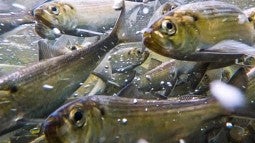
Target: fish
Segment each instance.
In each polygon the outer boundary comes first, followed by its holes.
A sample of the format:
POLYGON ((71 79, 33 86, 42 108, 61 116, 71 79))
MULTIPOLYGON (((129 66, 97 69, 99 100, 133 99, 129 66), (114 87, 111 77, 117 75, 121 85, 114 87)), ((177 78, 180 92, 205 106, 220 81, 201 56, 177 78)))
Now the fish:
POLYGON ((132 81, 135 76, 136 72, 134 70, 137 66, 141 65, 148 57, 150 52, 146 51, 142 51, 142 43, 140 42, 132 42, 130 43, 122 43, 113 48, 110 52, 107 53, 107 54, 93 71, 91 77, 88 78, 82 85, 74 94, 82 96, 86 95, 87 96, 98 94, 104 94, 108 93, 109 94, 114 92, 115 88, 119 89, 123 87, 127 84, 132 81), (113 91, 111 90, 114 89, 113 91), (107 91, 106 93, 104 92, 107 91))
POLYGON ((249 21, 253 23, 254 29, 255 27, 255 7, 254 7, 247 9, 243 11, 246 16, 247 16, 249 21))
POLYGON ((83 38, 85 37, 80 37, 68 35, 62 35, 57 39, 55 40, 41 39, 38 41, 39 55, 39 60, 43 60, 51 58, 71 52, 75 50, 80 50, 78 49, 86 48, 90 45, 98 41, 100 38, 99 36, 89 37, 83 38))
MULTIPOLYGON (((218 117, 221 117, 235 115, 247 116, 253 118, 254 116, 253 109, 249 110, 245 107, 241 107, 237 109, 229 110, 226 108, 222 108, 216 100, 211 97, 201 98, 192 97, 191 99, 181 100, 178 98, 170 98, 166 100, 150 100, 131 98, 127 98, 112 96, 97 95, 95 96, 89 96, 80 98, 72 102, 65 104, 50 115, 43 124, 43 130, 46 138, 49 143, 65 143, 74 142, 78 143, 99 142, 114 142, 131 143, 136 142, 140 139, 144 139, 148 142, 161 142, 163 143, 176 142, 181 139, 188 142, 196 142, 199 140, 186 140, 188 136, 199 129, 200 135, 206 134, 206 131, 201 131, 203 124, 218 117), (192 124, 190 124, 190 119, 192 119, 192 124)), ((225 126, 226 122, 221 125, 225 126)))
POLYGON ((27 12, 29 11, 23 11, 25 12, 21 12, 17 13, 19 12, 13 13, 15 12, 9 13, 0 13, 0 35, 1 35, 7 32, 12 30, 17 27, 24 24, 29 24, 34 23, 34 18, 31 13, 27 12))
MULTIPOLYGON (((100 35, 108 30, 113 26, 114 22, 118 15, 118 12, 114 10, 113 5, 115 1, 108 0, 92 1, 94 0, 84 1, 78 0, 74 1, 66 0, 60 1, 55 1, 48 3, 43 4, 34 10, 35 16, 36 21, 37 21, 35 29, 38 34, 43 38, 54 39, 58 37, 62 34, 69 34, 79 36, 90 36, 91 32, 97 32, 93 35, 100 35), (56 15, 52 13, 50 7, 55 7, 60 14, 56 15), (85 32, 81 33, 76 29, 84 30, 85 29, 90 31, 87 33, 85 32), (64 8, 66 12, 62 12, 64 8), (97 18, 99 14, 101 18, 97 18), (73 9, 69 8, 73 6, 73 9), (97 12, 94 12, 96 8, 97 12)), ((146 3, 129 1, 126 1, 126 6, 129 11, 125 14, 126 20, 125 24, 123 25, 119 34, 121 41, 128 42, 136 42, 142 40, 142 34, 141 32, 147 25, 156 8, 158 8, 155 1, 151 1, 146 3)))
MULTIPOLYGON (((52 47, 50 47, 50 45, 45 42, 47 41, 41 40, 38 41, 39 55, 39 61, 55 57, 66 54, 67 53, 72 52, 72 50, 67 48, 66 45, 67 44, 66 42, 64 46, 60 46, 52 45, 52 47)), ((65 42, 64 40, 63 42, 65 42)))
POLYGON ((40 5, 46 2, 52 1, 50 0, 37 0, 33 1, 25 0, 11 0, 9 1, 0 1, 0 24, 0 35, 4 34, 6 32, 10 31, 19 26, 25 24, 34 24, 35 22, 35 20, 33 14, 33 10, 40 5))
POLYGON ((28 0, 0 0, 1 5, 0 12, 1 13, 5 13, 12 12, 16 13, 28 10, 29 11, 33 10, 34 9, 40 5, 46 2, 49 2, 53 0, 36 0, 32 1, 28 0))
MULTIPOLYGON (((77 42, 80 40, 80 37, 78 37, 67 35, 63 35, 60 37, 55 41, 42 39, 38 41, 39 56, 39 60, 43 60, 51 58, 62 55, 66 54, 73 51, 73 50, 77 50, 81 48, 82 47, 87 47, 76 43, 77 42), (50 43, 55 42, 52 44, 50 43)), ((83 38, 82 38, 83 40, 85 39, 83 38)))
MULTIPOLYGON (((74 1, 66 0, 61 0, 59 1, 54 1, 45 3, 34 10, 34 15, 37 22, 35 29, 38 34, 39 35, 44 38, 53 39, 59 37, 61 33, 68 33, 72 34, 77 29, 84 29, 97 32, 101 32, 101 34, 113 27, 114 23, 118 17, 119 11, 114 10, 113 5, 115 1, 107 0, 103 0, 95 1, 91 0, 87 1, 78 0, 74 1), (100 14, 100 18, 96 18, 99 16, 100 14)), ((128 11, 138 3, 132 2, 127 1, 125 5, 128 11)), ((81 36, 80 33, 76 36, 81 36)), ((83 35, 82 36, 91 36, 89 35, 83 35)), ((96 35, 98 34, 93 34, 96 35)))
POLYGON ((205 2, 198 2, 182 5, 170 11, 155 21, 144 30, 143 37, 143 42, 145 46, 159 54, 176 59, 189 61, 212 62, 219 64, 220 62, 225 63, 224 67, 235 60, 244 56, 253 56, 255 51, 253 46, 254 42, 254 25, 249 21, 247 16, 242 11, 242 10, 235 6, 224 2, 214 1, 207 1, 205 2))
MULTIPOLYGON (((135 68, 140 65, 147 59, 149 55, 149 51, 144 51, 142 50, 142 46, 140 42, 139 43, 133 42, 135 43, 122 43, 118 45, 107 54, 99 65, 94 69, 93 74, 94 74, 101 78, 105 81, 114 81, 115 79, 114 74, 123 74, 123 75, 131 71, 135 68)), ((117 77, 116 80, 118 81, 117 77)))
POLYGON ((143 51, 142 48, 142 44, 139 42, 135 42, 133 43, 126 43, 120 44, 116 47, 117 51, 112 51, 110 55, 107 57, 109 62, 112 73, 122 73, 134 68, 139 65, 140 65, 147 59, 149 55, 149 51, 143 51))
POLYGON ((195 92, 194 91, 204 75, 207 70, 208 64, 206 63, 189 62, 185 61, 179 61, 173 59, 163 63, 157 67, 151 70, 140 76, 135 77, 132 84, 136 85, 139 90, 145 92, 151 92, 155 91, 166 90, 164 94, 165 97, 171 96, 184 95, 191 92, 195 92))
POLYGON ((7 133, 14 128, 19 120, 27 118, 38 118, 46 116, 59 106, 64 103, 65 99, 72 94, 89 75, 89 74, 96 66, 102 57, 111 49, 117 45, 118 41, 117 33, 120 25, 123 21, 122 16, 126 8, 122 8, 120 17, 117 21, 115 26, 110 34, 102 39, 86 48, 36 63, 30 65, 7 75, 0 77, 0 108, 1 106, 0 115, 0 120, 2 124, 0 126, 0 135, 7 133))

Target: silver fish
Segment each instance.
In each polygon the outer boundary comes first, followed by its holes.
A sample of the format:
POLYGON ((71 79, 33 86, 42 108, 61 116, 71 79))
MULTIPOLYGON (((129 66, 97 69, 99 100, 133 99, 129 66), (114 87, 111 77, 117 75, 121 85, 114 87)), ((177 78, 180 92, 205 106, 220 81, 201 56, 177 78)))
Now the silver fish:
MULTIPOLYGON (((50 115, 46 120, 43 126, 46 138, 49 143, 67 143, 74 142, 78 143, 101 142, 109 143, 114 142, 132 143, 136 142, 140 139, 144 139, 148 142, 161 142, 163 143, 176 142, 181 139, 188 142, 192 142, 192 140, 188 140, 188 136, 197 130, 198 130, 201 135, 201 128, 203 128, 203 124, 218 117, 231 115, 231 112, 221 108, 217 102, 211 98, 198 99, 194 98, 186 100, 181 100, 174 98, 166 100, 153 100, 133 99, 116 97, 102 96, 96 96, 83 97, 61 107, 50 115), (192 119, 192 124, 190 124, 190 119, 192 119)), ((242 108, 235 110, 234 114, 239 114, 243 116, 254 117, 253 111, 242 108)))
MULTIPOLYGON (((100 59, 103 56, 118 43, 118 38, 116 34, 118 31, 119 26, 123 20, 121 15, 113 30, 109 35, 87 48, 43 61, 38 63, 33 64, 27 67, 5 76, 0 77, 0 91, 1 101, 0 119, 2 124, 0 126, 0 134, 3 134, 9 130, 21 119, 25 118, 42 117, 49 113, 64 102, 67 97, 71 95, 88 76, 90 72, 96 67, 97 63, 100 59)), ((123 14, 125 10, 123 8, 121 14, 123 14)))
POLYGON ((123 43, 118 45, 114 48, 104 57, 99 65, 95 68, 90 76, 74 94, 74 95, 78 96, 89 95, 87 96, 98 94, 112 94, 116 91, 123 87, 133 80, 135 73, 134 69, 138 66, 142 64, 148 57, 150 52, 146 51, 142 51, 142 44, 140 41, 139 43, 135 42, 133 43, 123 43))

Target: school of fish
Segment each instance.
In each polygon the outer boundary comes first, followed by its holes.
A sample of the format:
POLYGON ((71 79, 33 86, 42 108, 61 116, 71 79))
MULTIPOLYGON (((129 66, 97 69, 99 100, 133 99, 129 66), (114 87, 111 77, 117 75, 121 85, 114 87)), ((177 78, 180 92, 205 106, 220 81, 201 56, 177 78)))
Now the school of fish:
POLYGON ((32 1, 26 0, 14 0, 8 1, 0 0, 0 143, 160 143, 237 143, 241 142, 248 143, 255 142, 255 52, 255 2, 247 0, 241 2, 233 0, 211 0, 207 1, 199 0, 190 1, 180 0, 39 0, 32 1))

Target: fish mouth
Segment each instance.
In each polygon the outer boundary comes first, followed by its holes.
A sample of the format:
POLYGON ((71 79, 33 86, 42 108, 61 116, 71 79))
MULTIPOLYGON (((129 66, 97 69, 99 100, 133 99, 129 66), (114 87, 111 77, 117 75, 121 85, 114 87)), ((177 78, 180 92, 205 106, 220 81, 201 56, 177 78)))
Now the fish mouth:
POLYGON ((39 23, 41 23, 46 26, 50 29, 56 28, 56 26, 54 26, 58 24, 53 24, 52 21, 54 21, 54 19, 49 15, 45 12, 44 11, 43 9, 36 9, 34 12, 34 16, 36 21, 39 23))
POLYGON ((54 32, 54 31, 55 30, 51 29, 42 23, 38 23, 38 21, 35 25, 35 30, 38 35, 43 38, 50 39, 48 40, 53 40, 61 36, 61 34, 59 33, 54 32))
POLYGON ((163 56, 170 57, 172 56, 172 50, 171 46, 167 46, 167 47, 162 45, 160 42, 160 41, 157 35, 156 36, 152 30, 146 30, 148 31, 144 31, 143 36, 143 40, 142 40, 144 45, 149 49, 163 56))
POLYGON ((34 16, 36 21, 35 28, 36 33, 40 36, 40 37, 45 38, 52 40, 53 40, 61 36, 61 34, 59 33, 54 32, 54 28, 57 28, 50 22, 51 21, 46 19, 50 19, 48 15, 47 17, 44 13, 45 13, 43 9, 36 9, 34 12, 34 16))

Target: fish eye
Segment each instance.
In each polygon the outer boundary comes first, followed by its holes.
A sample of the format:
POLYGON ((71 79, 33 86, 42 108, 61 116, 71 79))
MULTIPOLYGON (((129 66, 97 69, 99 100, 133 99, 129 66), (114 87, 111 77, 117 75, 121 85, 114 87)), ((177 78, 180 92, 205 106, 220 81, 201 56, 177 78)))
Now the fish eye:
POLYGON ((69 118, 75 126, 80 127, 82 127, 86 121, 86 119, 84 113, 81 109, 76 107, 77 108, 73 108, 70 113, 69 116, 69 118))
POLYGON ((51 7, 50 9, 53 14, 58 15, 59 13, 59 12, 58 8, 55 6, 51 7))
POLYGON ((142 53, 140 50, 139 50, 136 51, 138 56, 139 55, 142 53))
POLYGON ((176 32, 176 28, 174 24, 170 21, 168 20, 164 20, 161 25, 161 26, 164 31, 165 32, 170 35, 174 35, 176 32))

